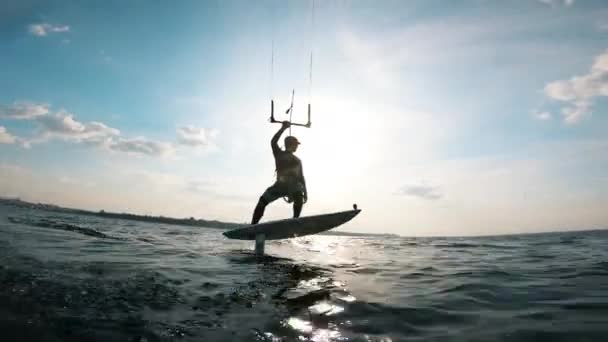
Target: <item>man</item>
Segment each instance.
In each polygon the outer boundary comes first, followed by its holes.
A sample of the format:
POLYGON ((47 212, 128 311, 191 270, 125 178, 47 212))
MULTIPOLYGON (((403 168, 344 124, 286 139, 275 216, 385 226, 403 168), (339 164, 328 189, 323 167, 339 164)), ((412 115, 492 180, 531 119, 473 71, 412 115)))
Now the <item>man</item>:
POLYGON ((290 125, 289 121, 284 121, 281 127, 271 140, 271 145, 275 161, 277 178, 275 183, 266 190, 260 198, 254 211, 251 224, 257 224, 262 217, 266 206, 277 199, 283 197, 287 197, 289 203, 293 202, 293 218, 299 217, 304 203, 307 201, 307 190, 300 159, 293 154, 297 149, 300 143, 294 136, 288 136, 284 139, 285 149, 284 151, 279 148, 278 141, 282 134, 290 125))

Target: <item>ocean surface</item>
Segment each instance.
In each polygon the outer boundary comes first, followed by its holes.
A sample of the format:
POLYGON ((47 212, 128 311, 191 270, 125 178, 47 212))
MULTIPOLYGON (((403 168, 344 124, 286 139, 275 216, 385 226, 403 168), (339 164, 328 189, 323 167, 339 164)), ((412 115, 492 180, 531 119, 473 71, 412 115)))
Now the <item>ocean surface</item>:
POLYGON ((354 236, 313 236, 267 243, 267 258, 256 258, 252 253, 253 243, 225 239, 221 230, 72 215, 0 205, 0 339, 4 341, 426 341, 608 341, 608 231, 599 231, 471 238, 397 238, 354 236))

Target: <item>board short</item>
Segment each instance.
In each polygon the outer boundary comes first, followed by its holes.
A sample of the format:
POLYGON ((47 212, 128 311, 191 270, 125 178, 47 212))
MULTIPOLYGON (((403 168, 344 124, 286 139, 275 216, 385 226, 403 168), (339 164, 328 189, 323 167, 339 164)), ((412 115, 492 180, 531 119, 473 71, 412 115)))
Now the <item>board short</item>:
POLYGON ((303 198, 304 188, 303 184, 299 182, 281 182, 277 181, 271 186, 262 194, 262 198, 268 203, 270 203, 282 197, 287 197, 289 202, 293 201, 297 198, 303 198))

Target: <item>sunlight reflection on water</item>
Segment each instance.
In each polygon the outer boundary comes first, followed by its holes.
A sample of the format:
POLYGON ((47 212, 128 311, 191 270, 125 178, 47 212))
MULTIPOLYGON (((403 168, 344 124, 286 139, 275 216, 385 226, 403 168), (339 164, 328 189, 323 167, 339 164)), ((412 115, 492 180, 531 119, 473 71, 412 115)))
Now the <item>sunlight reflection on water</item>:
POLYGON ((311 322, 306 321, 298 318, 296 317, 292 317, 287 320, 286 324, 291 327, 291 328, 303 333, 311 333, 313 328, 311 322))
POLYGON ((341 340, 341 334, 338 330, 335 324, 328 324, 328 329, 318 328, 314 328, 311 322, 300 319, 296 317, 292 317, 287 320, 285 324, 295 330, 307 336, 299 336, 299 340, 308 340, 316 342, 323 342, 341 340))
POLYGON ((351 295, 347 295, 345 296, 337 296, 336 298, 343 301, 348 302, 354 302, 356 299, 357 298, 351 295))
POLYGON ((328 302, 321 302, 316 304, 309 307, 310 312, 316 314, 330 316, 344 311, 344 308, 340 306, 332 304, 328 302))
POLYGON ((324 277, 318 277, 308 280, 303 280, 299 282, 298 287, 298 288, 302 289, 313 290, 317 290, 323 288, 319 285, 322 283, 328 282, 330 278, 324 277))

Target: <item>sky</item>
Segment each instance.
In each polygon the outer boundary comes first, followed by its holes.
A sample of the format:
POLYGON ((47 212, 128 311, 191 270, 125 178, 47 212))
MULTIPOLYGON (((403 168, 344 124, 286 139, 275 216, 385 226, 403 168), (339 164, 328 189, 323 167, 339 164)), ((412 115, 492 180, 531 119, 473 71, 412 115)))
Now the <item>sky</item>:
MULTIPOLYGON (((296 154, 302 159, 309 195, 303 216, 350 209, 355 202, 363 212, 339 230, 417 236, 484 235, 606 228, 608 224, 608 25, 608 4, 601 0, 341 1, 106 1, 100 2, 11 0, 0 3, 0 196, 86 209, 248 222, 259 195, 274 182, 274 164, 269 142, 279 125, 269 123, 270 100, 274 98, 276 119, 283 120, 295 90, 293 122, 305 122, 308 102, 312 107, 312 128, 293 127, 292 134, 302 142, 296 154)), ((280 199, 268 206, 264 220, 290 217, 291 207, 280 199)))

